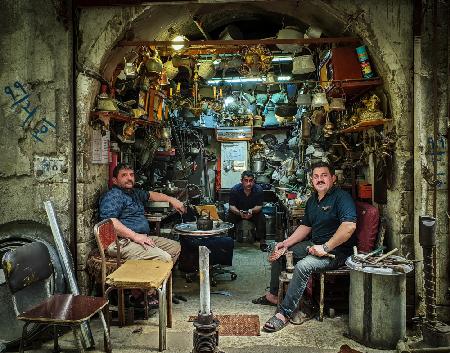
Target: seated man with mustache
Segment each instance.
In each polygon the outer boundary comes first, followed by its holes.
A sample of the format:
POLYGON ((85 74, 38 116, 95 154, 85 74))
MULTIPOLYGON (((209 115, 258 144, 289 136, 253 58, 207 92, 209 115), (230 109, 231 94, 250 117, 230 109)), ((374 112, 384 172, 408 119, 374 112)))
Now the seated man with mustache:
MULTIPOLYGON (((176 262, 181 250, 180 244, 175 241, 161 237, 153 236, 149 236, 150 230, 149 223, 144 214, 144 206, 146 201, 158 201, 169 202, 179 213, 185 213, 186 210, 182 202, 165 194, 134 188, 135 182, 135 178, 133 168, 125 164, 118 164, 113 171, 113 187, 101 197, 99 207, 101 220, 111 218, 113 222, 116 232, 119 238, 121 257, 124 259, 158 259, 166 262, 171 261, 176 262)), ((115 256, 117 251, 115 243, 113 243, 107 250, 108 255, 115 256)))
MULTIPOLYGON (((353 246, 356 245, 356 237, 352 236, 356 228, 356 221, 357 217, 355 204, 350 194, 334 186, 336 179, 333 168, 328 163, 318 162, 311 167, 312 172, 311 181, 315 191, 306 203, 305 215, 301 225, 294 231, 292 235, 275 246, 275 252, 283 253, 287 248, 293 252, 295 266, 293 277, 288 286, 286 294, 276 314, 265 323, 263 329, 268 332, 274 332, 283 328, 290 322, 297 324, 304 323, 308 318, 303 312, 297 312, 297 307, 312 273, 337 268, 343 265, 347 257, 351 255, 353 246), (334 258, 326 255, 333 254, 334 258)), ((277 306, 279 279, 283 266, 282 257, 279 257, 276 261, 272 262, 270 288, 269 292, 263 296, 252 301, 256 304, 271 305, 277 306)))

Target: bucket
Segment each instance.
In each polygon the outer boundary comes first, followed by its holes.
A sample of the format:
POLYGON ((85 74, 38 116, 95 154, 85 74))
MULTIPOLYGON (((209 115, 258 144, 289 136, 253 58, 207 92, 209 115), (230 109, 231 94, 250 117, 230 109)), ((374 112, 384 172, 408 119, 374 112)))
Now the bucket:
MULTIPOLYGON (((352 338, 366 346, 378 349, 395 349, 398 341, 404 339, 406 332, 406 273, 398 273, 386 268, 362 267, 355 266, 355 262, 350 258, 345 262, 350 269, 349 317, 349 332, 352 338)), ((411 271, 412 267, 405 264, 405 272, 411 271)), ((404 261, 406 259, 395 257, 404 261)))

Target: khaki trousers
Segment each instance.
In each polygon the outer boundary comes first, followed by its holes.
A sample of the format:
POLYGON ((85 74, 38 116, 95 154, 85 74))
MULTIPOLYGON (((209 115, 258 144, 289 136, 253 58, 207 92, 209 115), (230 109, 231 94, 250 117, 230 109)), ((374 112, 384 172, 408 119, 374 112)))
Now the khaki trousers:
MULTIPOLYGON (((162 237, 152 236, 148 237, 156 243, 154 247, 147 246, 145 247, 126 238, 120 238, 119 241, 121 258, 126 260, 129 259, 158 259, 167 262, 171 261, 175 264, 179 256, 181 249, 179 242, 162 237)), ((108 255, 114 257, 116 256, 117 252, 116 244, 112 243, 107 250, 108 255)))

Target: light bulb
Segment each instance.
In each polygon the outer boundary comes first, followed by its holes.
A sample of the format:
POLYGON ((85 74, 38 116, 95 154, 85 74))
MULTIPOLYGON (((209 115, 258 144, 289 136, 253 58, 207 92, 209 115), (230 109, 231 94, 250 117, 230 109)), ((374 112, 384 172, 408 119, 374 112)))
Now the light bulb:
MULTIPOLYGON (((187 38, 181 35, 177 35, 171 40, 174 42, 178 42, 187 40, 185 39, 187 38)), ((182 44, 173 44, 172 47, 175 51, 181 50, 185 46, 182 44)))

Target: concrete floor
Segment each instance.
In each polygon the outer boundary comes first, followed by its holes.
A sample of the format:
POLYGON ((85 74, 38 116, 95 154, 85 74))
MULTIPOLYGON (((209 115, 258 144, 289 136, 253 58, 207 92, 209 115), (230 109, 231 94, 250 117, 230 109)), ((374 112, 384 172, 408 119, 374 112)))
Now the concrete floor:
MULTIPOLYGON (((237 336, 231 337, 221 336, 219 340, 219 347, 221 351, 230 353, 237 352, 279 353, 292 352, 339 352, 340 347, 345 344, 361 352, 380 352, 363 346, 343 336, 347 329, 347 315, 332 318, 325 318, 323 322, 313 319, 300 326, 289 325, 278 333, 269 333, 261 332, 261 336, 247 337, 237 336)), ((255 314, 259 315, 261 327, 274 312, 274 307, 251 304, 251 300, 264 293, 268 283, 270 271, 270 266, 267 260, 267 254, 258 250, 256 246, 238 244, 235 250, 233 267, 239 276, 234 282, 225 277, 219 281, 216 287, 212 287, 211 302, 211 308, 214 314, 255 314), (224 291, 232 295, 212 294, 217 291, 224 291)), ((187 321, 189 316, 196 315, 199 309, 199 282, 187 283, 181 273, 175 271, 174 282, 174 292, 185 296, 189 301, 173 305, 173 328, 167 330, 167 353, 174 352, 187 353, 192 351, 193 329, 192 322, 187 321)), ((147 321, 137 321, 135 325, 121 328, 115 326, 111 327, 111 332, 113 351, 125 353, 144 352, 158 352, 158 315, 154 315, 147 321)), ((92 319, 91 326, 97 345, 95 352, 101 352, 103 348, 103 339, 99 319, 92 319)), ((73 351, 74 345, 72 333, 67 333, 59 340, 64 351, 73 351)), ((52 348, 52 341, 46 343, 39 349, 27 351, 36 352, 50 352, 52 348)))

